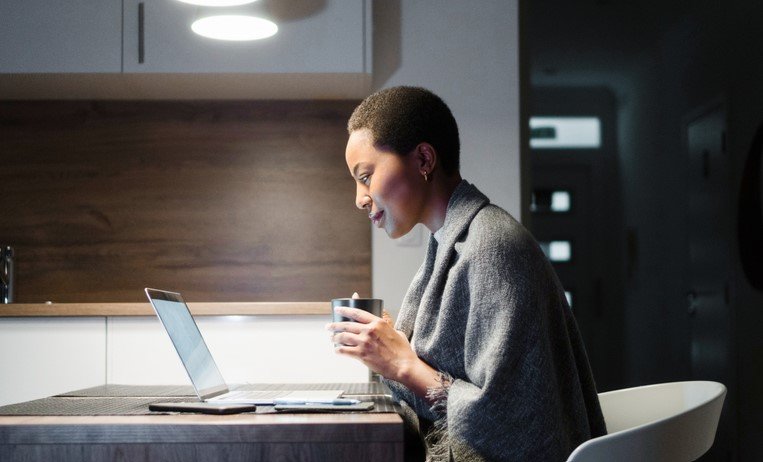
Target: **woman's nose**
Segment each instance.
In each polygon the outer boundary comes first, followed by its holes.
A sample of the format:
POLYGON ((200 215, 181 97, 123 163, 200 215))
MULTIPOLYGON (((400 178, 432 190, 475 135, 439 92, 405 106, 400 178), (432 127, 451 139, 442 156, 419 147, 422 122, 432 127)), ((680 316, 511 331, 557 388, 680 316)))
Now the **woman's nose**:
POLYGON ((356 206, 360 209, 366 208, 370 206, 371 200, 364 190, 358 188, 356 195, 356 206))

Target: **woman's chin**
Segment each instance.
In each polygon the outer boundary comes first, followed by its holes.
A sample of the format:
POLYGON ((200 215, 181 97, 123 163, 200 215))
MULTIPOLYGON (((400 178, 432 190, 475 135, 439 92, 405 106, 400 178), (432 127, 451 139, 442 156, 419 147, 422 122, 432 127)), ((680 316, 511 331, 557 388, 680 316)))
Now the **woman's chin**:
POLYGON ((405 229, 398 228, 390 229, 388 229, 384 228, 388 235, 391 239, 398 239, 408 234, 412 229, 412 227, 409 228, 405 229))

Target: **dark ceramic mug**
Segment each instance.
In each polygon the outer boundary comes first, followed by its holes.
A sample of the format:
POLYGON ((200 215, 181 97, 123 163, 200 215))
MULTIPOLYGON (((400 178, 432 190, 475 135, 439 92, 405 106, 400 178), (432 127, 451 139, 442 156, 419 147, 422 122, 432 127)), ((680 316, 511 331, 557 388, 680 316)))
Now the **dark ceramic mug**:
POLYGON ((337 314, 333 308, 340 307, 338 306, 356 308, 368 312, 375 316, 382 317, 383 299, 365 298, 338 298, 331 301, 332 305, 333 322, 354 322, 353 319, 337 314))

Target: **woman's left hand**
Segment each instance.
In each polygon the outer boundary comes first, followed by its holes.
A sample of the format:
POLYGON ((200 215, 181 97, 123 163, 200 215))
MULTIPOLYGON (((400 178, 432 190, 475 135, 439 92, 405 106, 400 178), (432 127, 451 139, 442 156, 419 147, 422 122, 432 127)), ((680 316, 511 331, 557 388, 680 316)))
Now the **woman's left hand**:
POLYGON ((389 379, 400 381, 421 361, 413 350, 409 342, 403 333, 395 330, 389 317, 380 318, 360 309, 345 307, 335 307, 335 313, 352 319, 357 322, 345 322, 331 323, 326 326, 327 330, 332 331, 331 340, 336 344, 335 351, 358 359, 373 371, 389 379))

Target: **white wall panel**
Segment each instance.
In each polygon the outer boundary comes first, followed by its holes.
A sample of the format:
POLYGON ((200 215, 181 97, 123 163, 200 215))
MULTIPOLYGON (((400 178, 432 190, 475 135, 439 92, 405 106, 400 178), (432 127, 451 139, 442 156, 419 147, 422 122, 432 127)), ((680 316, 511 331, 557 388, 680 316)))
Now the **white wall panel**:
POLYGON ((106 353, 105 318, 0 318, 0 405, 41 398, 68 391, 104 384, 106 375, 106 353))
MULTIPOLYGON (((328 382, 363 382, 368 380, 368 369, 358 362, 335 354, 324 326, 329 320, 328 316, 229 316, 225 317, 197 317, 199 328, 227 383, 328 382)), ((156 318, 110 318, 108 328, 109 383, 130 384, 188 384, 188 379, 169 339, 156 318)))
MULTIPOLYGON (((477 3, 458 0, 441 0, 437 2, 374 2, 374 87, 378 89, 400 85, 424 86, 441 96, 450 107, 458 123, 461 140, 461 172, 463 177, 474 184, 496 204, 502 207, 519 219, 521 207, 520 181, 519 68, 519 12, 517 0, 487 0, 477 3)), ((378 230, 372 232, 373 278, 373 296, 384 299, 389 311, 395 315, 411 280, 424 258, 429 232, 424 228, 422 242, 419 246, 400 245, 378 230)))

